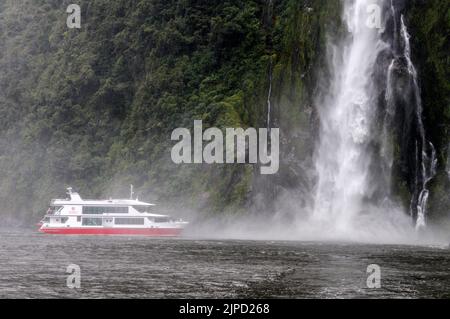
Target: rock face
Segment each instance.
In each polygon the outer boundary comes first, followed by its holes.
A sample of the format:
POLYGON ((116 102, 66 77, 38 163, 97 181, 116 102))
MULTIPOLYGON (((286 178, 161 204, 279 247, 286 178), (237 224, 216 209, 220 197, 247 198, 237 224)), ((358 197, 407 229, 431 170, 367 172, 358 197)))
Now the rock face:
MULTIPOLYGON (((67 29, 66 1, 6 1, 0 5, 0 204, 3 214, 15 220, 28 221, 41 215, 50 198, 61 195, 64 187, 70 185, 93 197, 127 195, 128 184, 134 184, 139 197, 173 203, 207 213, 252 213, 297 218, 313 207, 317 178, 314 155, 319 138, 320 120, 316 96, 330 74, 326 56, 328 39, 341 39, 346 33, 341 16, 341 1, 315 0, 214 0, 210 1, 122 0, 79 0, 82 12, 82 29, 67 29), (171 132, 177 127, 191 127, 195 119, 201 119, 206 127, 280 127, 280 169, 277 175, 262 176, 258 167, 246 165, 176 165, 170 160, 171 132)), ((397 14, 403 14, 411 39, 411 60, 416 68, 423 109, 423 127, 436 152, 436 177, 429 182, 428 216, 431 222, 449 218, 449 181, 446 167, 449 141, 450 96, 448 51, 449 3, 444 0, 422 1, 394 1, 397 14)), ((402 201, 407 212, 414 195, 417 166, 411 135, 415 130, 408 101, 396 98, 400 109, 392 120, 392 192, 402 201)), ((410 88, 404 74, 407 61, 399 58, 393 67, 396 97, 402 97, 410 88)), ((379 56, 380 64, 389 64, 391 56, 379 56)), ((386 33, 396 26, 388 23, 386 33)), ((380 110, 379 125, 384 117, 380 110)))
POLYGON ((409 24, 411 39, 411 45, 413 53, 412 59, 417 67, 423 105, 423 120, 425 129, 436 150, 437 170, 435 178, 430 182, 429 215, 431 222, 438 224, 448 223, 450 212, 450 182, 446 173, 446 164, 450 135, 450 87, 448 81, 450 74, 450 63, 445 52, 450 48, 449 34, 450 30, 450 18, 449 14, 450 4, 445 1, 414 1, 405 3, 406 17, 409 24))

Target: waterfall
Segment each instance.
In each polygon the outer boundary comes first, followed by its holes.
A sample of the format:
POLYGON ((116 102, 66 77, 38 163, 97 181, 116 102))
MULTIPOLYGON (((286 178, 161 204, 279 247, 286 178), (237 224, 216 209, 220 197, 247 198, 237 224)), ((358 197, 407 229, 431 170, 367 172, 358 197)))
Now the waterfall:
POLYGON ((428 183, 433 179, 436 174, 437 161, 436 154, 433 144, 429 142, 429 146, 431 150, 431 156, 429 157, 426 152, 427 151, 422 151, 422 163, 421 167, 422 181, 417 192, 419 193, 417 201, 417 211, 416 230, 426 226, 427 207, 429 194, 428 183))
MULTIPOLYGON (((370 168, 372 161, 370 146, 374 139, 373 124, 377 108, 377 91, 373 78, 376 66, 377 57, 388 46, 381 38, 382 30, 368 25, 368 7, 374 4, 373 0, 350 0, 344 2, 344 12, 343 17, 350 35, 337 46, 330 45, 331 49, 330 67, 332 75, 331 82, 326 92, 319 103, 319 113, 321 125, 320 132, 320 140, 316 154, 315 164, 318 177, 314 208, 313 218, 332 224, 337 230, 344 231, 352 228, 353 219, 367 209, 366 200, 371 198, 374 191, 370 175, 370 168)), ((377 3, 382 7, 384 0, 377 3)))
POLYGON ((405 115, 407 139, 413 142, 406 145, 403 151, 415 151, 416 155, 411 174, 415 178, 410 184, 412 188, 411 212, 417 229, 426 226, 427 206, 429 195, 428 185, 436 173, 437 158, 434 146, 427 138, 422 116, 422 103, 417 71, 412 61, 410 38, 403 15, 396 8, 393 0, 345 0, 343 8, 343 18, 349 34, 336 45, 329 41, 329 66, 331 77, 322 93, 318 95, 317 102, 320 121, 319 141, 315 155, 315 165, 317 180, 314 202, 313 219, 332 225, 333 229, 346 233, 356 228, 355 224, 361 216, 374 215, 397 209, 397 205, 392 200, 390 193, 391 174, 394 161, 394 149, 395 137, 393 130, 397 114, 412 114, 405 115), (375 4, 385 12, 392 23, 389 29, 384 26, 374 27, 368 24, 368 8, 375 4), (384 91, 384 104, 379 100, 384 91), (381 126, 377 124, 379 117, 383 122, 381 126))
POLYGON ((271 55, 270 59, 269 70, 269 86, 267 98, 267 128, 270 133, 271 125, 271 111, 272 107, 271 102, 272 94, 272 90, 273 74, 272 76, 273 70, 272 72, 273 64, 273 59, 271 55))
POLYGON ((417 71, 411 59, 411 54, 410 37, 402 14, 400 19, 401 27, 401 36, 404 47, 403 55, 407 64, 407 68, 414 94, 415 111, 419 137, 416 140, 416 178, 415 187, 411 203, 411 211, 412 215, 416 215, 416 229, 426 226, 427 205, 429 195, 428 184, 433 179, 436 174, 437 161, 435 148, 431 142, 427 141, 422 116, 423 110, 421 96, 417 75, 417 71))
MULTIPOLYGON (((271 101, 272 97, 272 93, 273 71, 273 57, 271 53, 269 60, 269 70, 268 79, 269 85, 266 104, 267 102, 267 128, 270 133, 271 127, 271 121, 272 105, 271 101)), ((269 24, 273 27, 272 23, 273 15, 273 0, 268 0, 267 7, 267 20, 269 24)), ((273 50, 272 43, 270 38, 270 52, 274 51, 273 50)))
POLYGON ((390 185, 391 178, 391 174, 393 162, 393 148, 390 136, 389 128, 391 127, 393 118, 395 114, 396 108, 395 102, 394 81, 394 75, 396 59, 394 57, 390 62, 387 73, 386 86, 386 91, 385 95, 386 109, 384 119, 383 132, 382 137, 381 156, 385 164, 385 168, 384 175, 386 178, 385 185, 390 185))
POLYGON ((449 180, 450 178, 450 145, 449 143, 447 150, 447 156, 446 169, 449 180))

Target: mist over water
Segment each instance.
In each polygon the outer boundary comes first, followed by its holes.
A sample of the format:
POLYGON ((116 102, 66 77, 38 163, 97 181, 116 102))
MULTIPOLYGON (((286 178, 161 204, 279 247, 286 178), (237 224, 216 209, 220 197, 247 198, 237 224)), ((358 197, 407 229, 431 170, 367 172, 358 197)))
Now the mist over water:
POLYGON ((333 224, 321 222, 317 220, 300 218, 289 221, 281 217, 241 216, 227 216, 219 218, 209 219, 195 218, 193 214, 190 218, 191 222, 183 234, 183 238, 198 239, 245 240, 303 241, 322 242, 344 242, 348 243, 389 244, 448 247, 449 239, 448 232, 439 232, 435 229, 427 228, 418 232, 414 227, 409 216, 400 212, 400 208, 395 214, 391 210, 374 209, 371 214, 360 215, 354 218, 352 229, 346 232, 335 228, 333 224))

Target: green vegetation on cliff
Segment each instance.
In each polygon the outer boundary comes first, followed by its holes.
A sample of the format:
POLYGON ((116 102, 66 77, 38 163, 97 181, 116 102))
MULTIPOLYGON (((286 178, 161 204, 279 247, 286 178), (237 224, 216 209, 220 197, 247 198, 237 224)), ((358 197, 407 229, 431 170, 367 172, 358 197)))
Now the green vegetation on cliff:
POLYGON ((336 5, 326 1, 191 0, 79 0, 82 11, 82 29, 67 29, 65 9, 72 1, 42 0, 37 1, 7 0, 0 5, 0 200, 3 211, 18 217, 40 215, 51 196, 62 195, 63 187, 71 185, 89 196, 124 195, 129 183, 135 184, 139 193, 148 199, 180 197, 194 206, 216 211, 242 209, 248 203, 253 181, 253 169, 246 166, 176 166, 170 161, 171 131, 177 127, 191 127, 194 119, 203 119, 205 126, 265 126, 266 99, 271 58, 277 89, 289 87, 291 93, 279 97, 278 101, 290 101, 287 113, 278 107, 279 119, 290 120, 288 128, 298 121, 308 122, 300 98, 293 96, 302 90, 302 74, 311 70, 317 49, 324 37, 325 22, 336 5))

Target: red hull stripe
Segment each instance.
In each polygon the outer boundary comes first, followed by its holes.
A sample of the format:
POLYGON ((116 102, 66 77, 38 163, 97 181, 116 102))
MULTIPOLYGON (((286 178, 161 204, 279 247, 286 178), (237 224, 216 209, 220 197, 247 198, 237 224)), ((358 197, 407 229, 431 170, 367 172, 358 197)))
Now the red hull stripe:
POLYGON ((182 230, 183 229, 171 228, 72 228, 66 227, 68 228, 42 228, 38 231, 49 234, 68 235, 131 235, 152 236, 159 237, 172 236, 179 236, 182 230))

